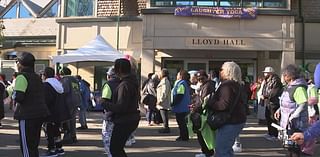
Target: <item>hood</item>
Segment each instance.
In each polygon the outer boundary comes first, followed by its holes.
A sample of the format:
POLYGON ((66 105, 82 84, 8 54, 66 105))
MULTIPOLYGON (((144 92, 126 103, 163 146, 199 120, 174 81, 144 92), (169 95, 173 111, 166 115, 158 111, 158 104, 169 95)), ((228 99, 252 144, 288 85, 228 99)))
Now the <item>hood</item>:
POLYGON ((290 83, 290 86, 301 85, 303 85, 307 87, 307 81, 306 83, 305 79, 301 78, 299 78, 290 83))
POLYGON ((130 83, 131 84, 135 85, 135 86, 139 87, 139 85, 136 75, 132 74, 131 74, 127 76, 122 78, 122 81, 126 81, 130 83))
POLYGON ((64 92, 63 86, 62 85, 60 81, 59 81, 55 78, 48 78, 44 81, 47 82, 55 89, 55 91, 61 94, 64 92))

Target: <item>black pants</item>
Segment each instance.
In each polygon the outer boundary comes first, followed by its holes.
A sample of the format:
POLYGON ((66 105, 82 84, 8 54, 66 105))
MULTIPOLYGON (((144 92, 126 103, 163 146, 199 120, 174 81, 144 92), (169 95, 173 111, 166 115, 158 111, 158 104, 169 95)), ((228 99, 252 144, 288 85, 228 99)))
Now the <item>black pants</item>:
POLYGON ((199 132, 197 132, 197 137, 199 144, 200 144, 202 153, 206 155, 207 156, 213 156, 214 154, 214 150, 209 150, 205 142, 201 133, 199 132))
POLYGON ((20 148, 22 152, 22 156, 25 157, 39 157, 38 145, 39 145, 41 129, 43 121, 43 118, 35 118, 37 119, 19 120, 19 126, 20 144, 20 148))
POLYGON ((60 123, 58 123, 48 122, 46 126, 47 126, 47 136, 48 146, 47 144, 48 150, 51 150, 57 148, 62 148, 61 135, 61 133, 59 129, 60 125, 60 123))
POLYGON ((187 140, 189 139, 187 125, 187 117, 188 113, 186 112, 182 112, 184 113, 178 113, 174 114, 176 115, 176 121, 177 121, 180 133, 180 136, 182 140, 187 140))
POLYGON ((64 134, 63 139, 65 141, 71 141, 71 143, 75 142, 77 140, 76 133, 76 115, 74 114, 71 119, 63 123, 64 134))
POLYGON ((169 128, 169 120, 168 113, 169 111, 165 109, 161 109, 160 112, 161 117, 163 122, 163 127, 165 128, 169 128))
POLYGON ((269 105, 270 106, 266 106, 265 115, 267 123, 268 130, 268 134, 271 136, 278 137, 278 130, 270 125, 273 123, 278 124, 278 122, 274 117, 274 113, 277 111, 278 107, 274 107, 269 105))
POLYGON ((129 137, 137 127, 139 122, 140 121, 135 121, 137 122, 133 122, 125 123, 115 124, 113 129, 110 144, 110 151, 112 156, 115 157, 127 157, 126 152, 125 154, 124 147, 126 142, 129 137))

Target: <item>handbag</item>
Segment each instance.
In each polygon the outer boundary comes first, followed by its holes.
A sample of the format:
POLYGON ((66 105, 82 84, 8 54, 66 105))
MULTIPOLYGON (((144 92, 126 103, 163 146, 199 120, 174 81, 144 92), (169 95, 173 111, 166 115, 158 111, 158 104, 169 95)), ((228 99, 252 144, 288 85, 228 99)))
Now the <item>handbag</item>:
POLYGON ((236 104, 239 100, 240 96, 240 90, 239 92, 229 111, 221 111, 217 112, 209 111, 207 118, 207 123, 210 127, 211 129, 216 130, 224 125, 231 117, 231 112, 233 111, 236 104))

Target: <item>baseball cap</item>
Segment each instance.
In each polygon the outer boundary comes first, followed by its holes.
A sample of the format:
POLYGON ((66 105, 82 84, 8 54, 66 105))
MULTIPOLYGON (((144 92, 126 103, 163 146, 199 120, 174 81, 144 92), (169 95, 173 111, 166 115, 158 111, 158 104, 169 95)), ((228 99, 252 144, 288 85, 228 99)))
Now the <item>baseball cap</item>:
POLYGON ((274 69, 272 67, 268 66, 266 67, 265 67, 264 71, 261 71, 265 73, 270 73, 274 72, 274 69))
POLYGON ((199 70, 197 74, 198 79, 199 77, 203 78, 204 77, 208 78, 208 77, 207 73, 203 70, 199 70))
POLYGON ((29 67, 33 67, 35 62, 35 58, 31 53, 27 52, 22 52, 18 54, 17 59, 17 60, 21 65, 29 67))

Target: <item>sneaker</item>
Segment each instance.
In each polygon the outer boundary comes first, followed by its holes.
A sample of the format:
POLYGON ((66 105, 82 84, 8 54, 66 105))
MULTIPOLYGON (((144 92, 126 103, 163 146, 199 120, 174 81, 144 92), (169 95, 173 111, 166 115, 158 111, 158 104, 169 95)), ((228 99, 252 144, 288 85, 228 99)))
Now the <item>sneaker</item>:
POLYGON ((266 139, 267 139, 271 138, 271 135, 267 134, 266 134, 262 136, 266 139))
POLYGON ((44 154, 40 156, 42 157, 57 157, 58 155, 55 150, 49 150, 44 154))
POLYGON ((170 133, 170 129, 168 128, 161 128, 163 129, 159 129, 158 132, 161 133, 170 133))
POLYGON ((125 146, 132 146, 132 141, 131 140, 127 140, 125 144, 125 146))
POLYGON ((188 141, 189 139, 190 138, 185 138, 185 139, 179 136, 179 137, 176 138, 176 141, 188 141))
POLYGON ((233 146, 232 147, 232 148, 235 153, 239 153, 242 152, 242 144, 239 142, 235 142, 233 146))
POLYGON ((132 144, 135 144, 136 142, 134 135, 130 140, 132 144))
POLYGON ((86 126, 81 126, 76 129, 81 130, 85 130, 89 128, 86 126))
POLYGON ((279 139, 277 137, 271 136, 269 138, 265 138, 268 140, 274 142, 274 141, 278 141, 279 139))
POLYGON ((198 154, 195 154, 195 157, 206 157, 206 155, 202 153, 198 154))
POLYGON ((60 148, 56 149, 56 154, 59 155, 64 155, 65 153, 64 149, 60 148))

